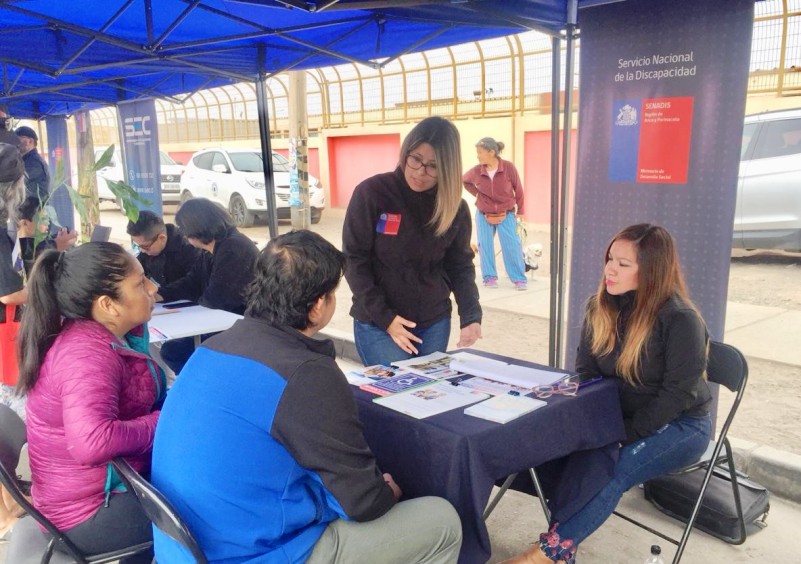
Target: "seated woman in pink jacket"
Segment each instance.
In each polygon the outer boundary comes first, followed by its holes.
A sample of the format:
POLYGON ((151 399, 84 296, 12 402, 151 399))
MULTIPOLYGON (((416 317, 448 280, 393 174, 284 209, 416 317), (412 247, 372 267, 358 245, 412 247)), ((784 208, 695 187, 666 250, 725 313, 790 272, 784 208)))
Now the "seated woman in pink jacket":
MULTIPOLYGON (((144 276, 141 265, 119 245, 95 241, 65 252, 48 251, 38 259, 28 284, 28 304, 24 312, 19 335, 20 357, 19 393, 27 394, 27 431, 34 505, 81 549, 93 553, 110 551, 153 539, 151 527, 133 493, 126 493, 110 464, 112 457, 125 456, 138 471, 148 472, 155 429, 165 392, 165 378, 149 355, 146 322, 150 319, 157 287, 144 276)), ((145 554, 123 560, 127 564, 151 561, 152 555, 145 554)))

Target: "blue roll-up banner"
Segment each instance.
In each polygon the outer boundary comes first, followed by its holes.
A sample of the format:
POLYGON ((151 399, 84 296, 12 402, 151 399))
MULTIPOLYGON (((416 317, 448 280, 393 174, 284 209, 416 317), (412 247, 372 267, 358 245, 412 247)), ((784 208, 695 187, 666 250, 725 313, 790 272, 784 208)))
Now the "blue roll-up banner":
POLYGON ((581 40, 578 163, 574 211, 566 363, 572 368, 587 298, 597 290, 605 260, 604 253, 610 238, 624 226, 648 221, 666 227, 676 240, 692 298, 699 307, 714 340, 723 337, 738 172, 754 12, 754 0, 630 0, 580 11, 581 40))
POLYGON ((155 106, 153 98, 135 101, 118 103, 118 111, 126 174, 126 182, 143 198, 149 201, 148 205, 136 203, 141 210, 150 210, 162 217, 161 179, 158 134, 155 106))
POLYGON ((51 178, 51 196, 49 202, 55 209, 58 217, 58 222, 61 226, 75 229, 75 217, 73 205, 68 192, 64 185, 67 184, 72 185, 71 174, 71 164, 69 151, 67 127, 65 115, 45 118, 47 137, 47 148, 48 162, 51 178), (57 171, 60 167, 62 176, 58 178, 57 171))

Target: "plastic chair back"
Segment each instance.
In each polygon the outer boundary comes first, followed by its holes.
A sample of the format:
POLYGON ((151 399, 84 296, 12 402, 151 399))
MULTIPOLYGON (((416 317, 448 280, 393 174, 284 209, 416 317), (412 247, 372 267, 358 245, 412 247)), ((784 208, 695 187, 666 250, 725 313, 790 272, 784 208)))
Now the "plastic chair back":
POLYGON ((129 488, 138 498, 145 513, 152 523, 162 532, 180 544, 190 552, 198 564, 207 564, 208 562, 197 541, 178 513, 161 492, 146 480, 122 457, 117 457, 111 462, 119 474, 129 488))

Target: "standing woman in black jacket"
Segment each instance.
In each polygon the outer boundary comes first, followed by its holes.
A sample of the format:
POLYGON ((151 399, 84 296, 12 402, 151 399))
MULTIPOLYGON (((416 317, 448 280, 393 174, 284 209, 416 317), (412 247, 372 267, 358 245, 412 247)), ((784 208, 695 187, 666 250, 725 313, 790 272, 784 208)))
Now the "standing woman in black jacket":
POLYGON ((357 349, 365 365, 384 364, 447 349, 450 333, 451 304, 450 295, 454 294, 458 307, 461 331, 457 347, 471 347, 481 335, 481 311, 475 279, 474 255, 470 243, 472 225, 468 206, 462 199, 460 136, 454 125, 441 117, 429 117, 415 126, 402 143, 397 169, 374 176, 357 185, 349 204, 343 231, 343 250, 347 257, 346 279, 353 293, 352 315, 357 349))
POLYGON ((708 338, 704 322, 688 295, 672 237, 663 227, 647 224, 638 224, 626 228, 616 235, 607 248, 604 271, 598 291, 589 301, 575 367, 580 374, 600 374, 617 382, 627 435, 611 480, 595 497, 563 523, 552 522, 548 533, 543 533, 533 548, 507 563, 548 563, 554 561, 574 562, 577 545, 604 523, 628 488, 699 460, 708 445, 712 433, 709 409, 711 397, 705 378, 708 338))

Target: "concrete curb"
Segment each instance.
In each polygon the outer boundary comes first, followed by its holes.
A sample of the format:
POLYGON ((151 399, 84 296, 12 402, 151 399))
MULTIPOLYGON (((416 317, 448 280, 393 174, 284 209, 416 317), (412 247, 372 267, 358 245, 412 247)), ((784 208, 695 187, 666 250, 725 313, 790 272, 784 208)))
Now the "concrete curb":
POLYGON ((735 463, 738 469, 746 473, 749 477, 767 488, 772 494, 797 503, 801 503, 801 456, 771 447, 759 445, 752 442, 731 437, 730 441, 734 451, 735 463))
MULTIPOLYGON (((774 495, 801 504, 801 456, 733 437, 729 437, 734 453, 736 467, 755 481, 763 485, 774 495)), ((361 364, 351 333, 327 328, 320 333, 320 337, 331 339, 334 343, 337 357, 361 364)))

